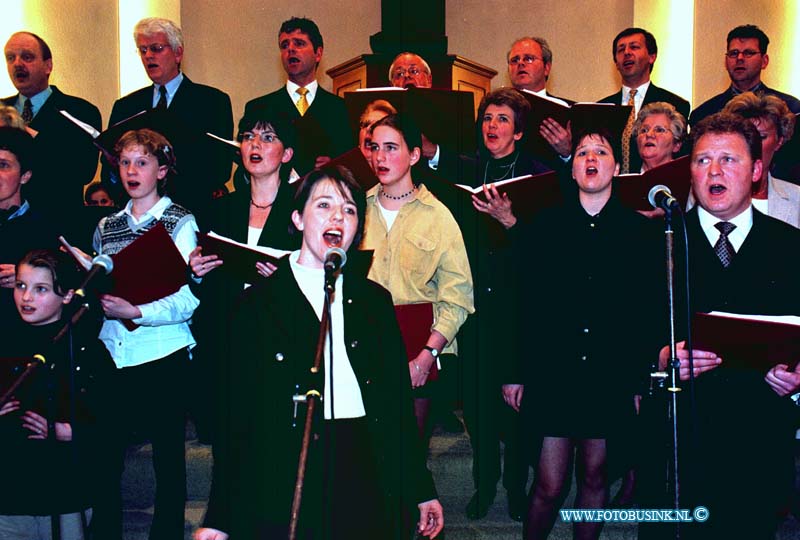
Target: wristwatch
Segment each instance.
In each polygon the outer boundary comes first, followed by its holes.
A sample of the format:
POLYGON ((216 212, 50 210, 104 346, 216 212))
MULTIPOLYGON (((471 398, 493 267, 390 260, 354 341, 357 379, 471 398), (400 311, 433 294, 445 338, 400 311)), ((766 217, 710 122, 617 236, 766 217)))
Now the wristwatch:
POLYGON ((429 351, 434 358, 435 359, 437 359, 440 353, 441 352, 437 349, 433 347, 426 345, 424 349, 429 351))

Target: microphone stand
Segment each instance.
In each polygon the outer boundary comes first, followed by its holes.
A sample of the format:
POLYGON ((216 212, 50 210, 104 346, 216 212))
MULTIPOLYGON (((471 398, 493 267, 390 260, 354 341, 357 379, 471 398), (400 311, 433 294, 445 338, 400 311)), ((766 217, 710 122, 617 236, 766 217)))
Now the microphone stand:
MULTIPOLYGON (((674 270, 674 233, 672 225, 672 210, 671 206, 665 206, 665 246, 667 278, 667 298, 669 321, 669 342, 670 358, 668 366, 669 372, 655 371, 651 375, 651 380, 657 380, 661 386, 665 379, 669 379, 667 390, 671 393, 666 417, 671 420, 672 438, 672 453, 671 468, 673 480, 673 505, 676 510, 680 510, 680 488, 678 438, 678 405, 677 394, 681 391, 679 374, 680 362, 677 357, 676 351, 674 270)), ((680 538, 680 524, 676 521, 675 528, 675 538, 680 538)))
MULTIPOLYGON (((312 388, 303 395, 294 395, 295 408, 298 402, 306 402, 306 415, 302 442, 298 462, 297 477, 293 496, 289 528, 289 540, 295 540, 297 536, 297 527, 303 492, 306 468, 313 424, 317 401, 323 399, 321 390, 312 388)), ((330 315, 331 295, 334 287, 326 283, 324 288, 325 296, 313 366, 309 370, 315 377, 315 384, 322 380, 318 376, 323 359, 326 337, 330 332, 331 328, 330 321, 330 315)))

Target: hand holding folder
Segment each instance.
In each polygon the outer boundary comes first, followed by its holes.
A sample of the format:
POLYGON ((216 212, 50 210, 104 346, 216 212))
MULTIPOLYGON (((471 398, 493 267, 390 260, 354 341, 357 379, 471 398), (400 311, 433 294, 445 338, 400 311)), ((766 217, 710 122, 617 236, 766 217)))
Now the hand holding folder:
MULTIPOLYGON (((113 284, 110 294, 124 299, 134 305, 146 304, 175 293, 187 282, 187 265, 162 223, 157 224, 118 253, 112 256, 115 270, 111 273, 113 284)), ((123 324, 131 331, 139 326, 129 320, 122 320, 123 324)))

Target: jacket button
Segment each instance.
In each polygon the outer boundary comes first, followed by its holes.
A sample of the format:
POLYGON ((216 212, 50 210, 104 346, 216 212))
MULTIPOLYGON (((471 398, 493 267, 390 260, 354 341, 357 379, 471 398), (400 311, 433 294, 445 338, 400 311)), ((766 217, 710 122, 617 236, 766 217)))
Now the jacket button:
POLYGON ((353 299, 352 298, 348 298, 347 301, 348 304, 352 304, 353 303, 353 299))
POLYGON ((284 360, 284 356, 281 352, 275 354, 275 360, 279 362, 281 362, 284 360))
POLYGON ((367 379, 365 382, 365 384, 369 385, 370 383, 371 385, 371 379, 367 379))
POLYGON ((356 348, 358 345, 358 340, 353 340, 351 343, 351 348, 356 348))

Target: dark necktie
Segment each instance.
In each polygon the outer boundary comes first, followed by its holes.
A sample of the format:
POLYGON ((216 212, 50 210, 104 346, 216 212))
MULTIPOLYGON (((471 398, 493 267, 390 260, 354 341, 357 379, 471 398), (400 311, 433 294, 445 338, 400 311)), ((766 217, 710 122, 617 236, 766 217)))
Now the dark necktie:
POLYGON ((158 102, 155 109, 163 110, 167 110, 167 92, 165 86, 159 86, 159 91, 160 97, 158 102))
POLYGON ((33 119, 34 116, 32 107, 32 103, 30 99, 26 99, 23 105, 22 118, 26 125, 29 125, 33 119))
POLYGON ((720 236, 715 245, 714 246, 714 250, 721 262, 724 268, 726 268, 730 265, 735 254, 736 253, 728 237, 728 236, 737 226, 727 221, 722 221, 715 224, 715 226, 720 232, 720 236))

